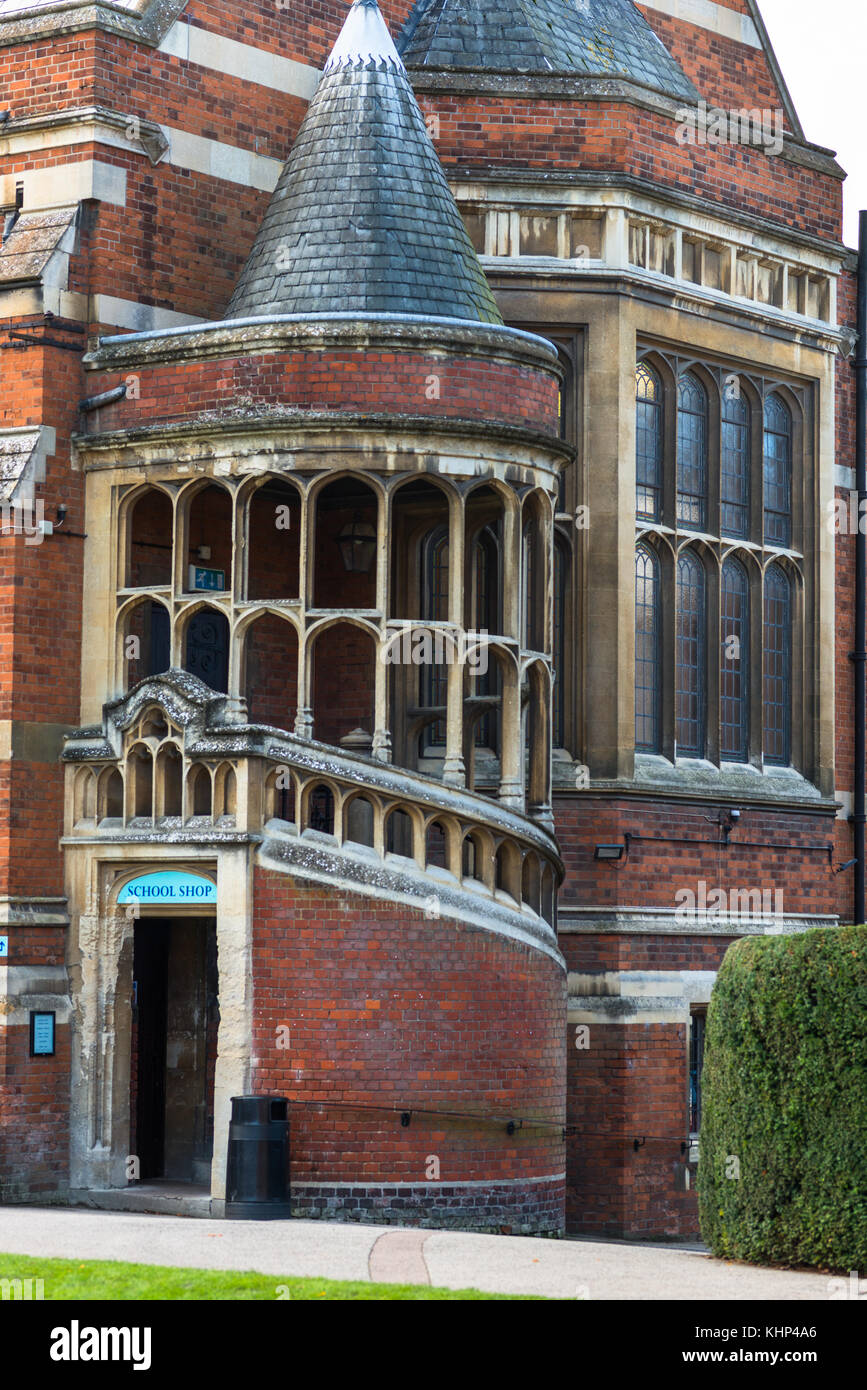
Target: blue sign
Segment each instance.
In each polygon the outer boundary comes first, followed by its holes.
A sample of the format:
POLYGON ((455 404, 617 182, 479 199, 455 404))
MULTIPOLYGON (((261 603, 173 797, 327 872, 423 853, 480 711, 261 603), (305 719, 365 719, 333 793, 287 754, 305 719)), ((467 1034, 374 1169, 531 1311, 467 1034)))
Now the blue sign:
POLYGON ((55 1056, 55 1015, 54 1011, 40 1012, 30 1011, 30 1052, 32 1056, 55 1056))
POLYGON ((189 584, 190 590, 225 591, 225 570, 219 569, 195 566, 190 565, 189 570, 189 584))
POLYGON ((170 870, 147 873, 128 881, 122 888, 118 898, 119 905, 137 902, 142 904, 157 903, 185 904, 216 903, 217 899, 216 885, 212 881, 201 876, 179 871, 170 870))
POLYGON ((8 957, 8 936, 0 936, 0 959, 8 957))

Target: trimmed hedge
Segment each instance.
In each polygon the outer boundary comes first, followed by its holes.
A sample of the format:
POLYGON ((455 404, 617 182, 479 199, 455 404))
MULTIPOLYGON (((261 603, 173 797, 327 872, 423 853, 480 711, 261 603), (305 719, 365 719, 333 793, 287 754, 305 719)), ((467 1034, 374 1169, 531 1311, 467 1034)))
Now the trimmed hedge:
POLYGON ((867 926, 810 930, 802 935, 743 939, 729 947, 712 993, 705 1036, 698 1188, 702 1235, 715 1255, 754 1262, 817 1266, 867 1274, 867 926))

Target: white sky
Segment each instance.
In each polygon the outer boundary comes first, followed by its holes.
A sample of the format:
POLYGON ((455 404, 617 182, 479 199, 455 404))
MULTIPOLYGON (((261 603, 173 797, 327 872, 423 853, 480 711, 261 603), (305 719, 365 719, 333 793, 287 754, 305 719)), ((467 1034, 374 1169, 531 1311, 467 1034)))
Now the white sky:
POLYGON ((759 6, 807 139, 836 151, 838 161, 849 176, 844 186, 844 239, 849 246, 858 246, 858 209, 867 209, 867 0, 759 0, 759 6))

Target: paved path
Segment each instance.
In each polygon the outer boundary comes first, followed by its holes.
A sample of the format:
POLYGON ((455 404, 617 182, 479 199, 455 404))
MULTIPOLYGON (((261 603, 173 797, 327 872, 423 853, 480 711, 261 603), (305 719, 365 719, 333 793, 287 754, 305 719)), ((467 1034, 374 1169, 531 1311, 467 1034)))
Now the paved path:
POLYGON ((65 1208, 0 1207, 0 1252, 85 1259, 109 1259, 203 1268, 253 1270, 268 1274, 432 1284, 438 1286, 562 1298, 645 1300, 714 1299, 760 1300, 827 1300, 831 1291, 826 1275, 753 1268, 715 1260, 700 1249, 578 1240, 552 1240, 295 1220, 275 1222, 226 1221, 65 1208))

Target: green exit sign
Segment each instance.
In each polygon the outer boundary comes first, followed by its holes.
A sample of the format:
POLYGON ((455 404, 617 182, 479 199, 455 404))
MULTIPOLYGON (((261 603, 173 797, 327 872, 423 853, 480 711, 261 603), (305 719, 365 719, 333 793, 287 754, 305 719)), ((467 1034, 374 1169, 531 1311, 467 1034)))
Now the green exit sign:
POLYGON ((189 591, 225 591, 225 571, 221 569, 208 568, 190 565, 189 570, 189 591))

